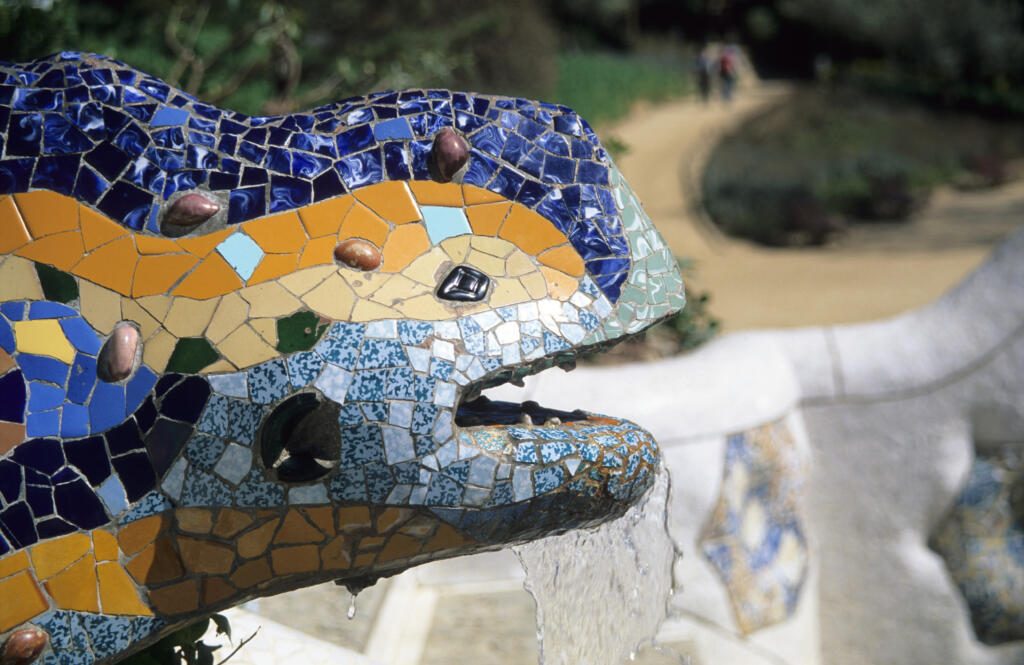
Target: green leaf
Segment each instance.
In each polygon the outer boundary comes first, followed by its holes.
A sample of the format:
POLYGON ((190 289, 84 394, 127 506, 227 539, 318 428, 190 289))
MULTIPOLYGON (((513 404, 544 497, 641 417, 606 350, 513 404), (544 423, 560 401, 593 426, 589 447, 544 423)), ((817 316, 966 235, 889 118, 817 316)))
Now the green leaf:
POLYGON ((205 338, 182 338, 177 343, 168 362, 166 372, 195 373, 219 359, 219 355, 205 338))
POLYGON ((230 622, 223 614, 214 614, 209 618, 213 621, 217 628, 217 634, 225 634, 229 640, 232 638, 230 622))
POLYGON ((308 311, 303 311, 277 320, 278 339, 277 350, 286 353, 308 350, 316 344, 327 328, 327 324, 321 324, 318 315, 308 311))
POLYGON ((79 297, 79 291, 77 282, 73 276, 50 266, 36 262, 35 267, 43 292, 47 300, 63 303, 71 302, 79 297))

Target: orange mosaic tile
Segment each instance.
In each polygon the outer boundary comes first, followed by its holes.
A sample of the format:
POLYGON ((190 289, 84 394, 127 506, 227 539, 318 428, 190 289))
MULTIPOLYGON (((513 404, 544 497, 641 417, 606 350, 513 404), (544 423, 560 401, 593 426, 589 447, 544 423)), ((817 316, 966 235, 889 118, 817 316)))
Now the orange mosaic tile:
POLYGON ((352 567, 358 569, 363 568, 367 568, 373 565, 376 559, 376 552, 365 552, 357 555, 353 563, 352 567))
POLYGON ((252 519, 247 513, 237 510, 229 508, 220 509, 212 534, 222 538, 230 538, 252 523, 252 519))
POLYGON ((411 181, 410 186, 414 196, 419 205, 454 206, 460 207, 464 205, 461 185, 451 183, 439 183, 431 181, 411 181))
POLYGON ((351 544, 349 540, 344 536, 337 536, 321 548, 321 558, 323 569, 346 569, 350 567, 352 561, 350 552, 351 544))
POLYGON ((381 268, 381 272, 399 272, 403 269, 417 257, 430 249, 430 242, 425 227, 420 224, 410 224, 397 227, 390 234, 382 249, 383 261, 381 268))
POLYGON ((398 524, 408 519, 412 513, 408 510, 392 507, 387 508, 377 516, 376 523, 377 533, 384 533, 392 530, 398 524))
POLYGON ((101 246, 82 258, 72 269, 74 273, 95 283, 126 295, 132 293, 132 282, 138 257, 133 237, 124 237, 101 246))
POLYGON ((269 281, 294 272, 298 267, 299 256, 296 254, 267 254, 257 266, 253 273, 248 280, 248 284, 253 285, 269 281))
POLYGON ((142 256, 136 268, 131 293, 133 297, 141 297, 165 293, 199 262, 198 258, 189 254, 170 254, 166 255, 142 256))
POLYGON ((291 544, 321 542, 325 536, 307 521, 298 510, 293 509, 286 513, 283 522, 274 539, 274 544, 291 544))
POLYGON ((0 602, 0 632, 5 632, 47 610, 48 604, 37 585, 28 572, 22 572, 0 581, 0 598, 6 599, 17 598, 19 602, 0 602))
POLYGON ((325 506, 321 507, 301 508, 300 511, 310 522, 326 535, 331 536, 335 535, 334 520, 334 509, 330 507, 325 506))
POLYGON ((236 592, 232 586, 222 579, 217 577, 210 577, 204 579, 202 583, 202 601, 204 605, 213 605, 234 595, 236 592))
POLYGON ((267 253, 296 253, 301 251, 308 239, 305 229, 301 222, 297 212, 292 211, 284 213, 277 214, 244 224, 244 231, 267 253))
POLYGON ((179 578, 184 574, 184 569, 173 543, 169 537, 163 536, 154 543, 146 547, 125 566, 132 578, 140 585, 149 585, 158 584, 179 578))
POLYGON ((44 580, 63 570, 92 550, 92 541, 88 534, 82 533, 73 533, 65 536, 37 544, 30 548, 30 554, 35 572, 39 578, 44 580))
POLYGON ((200 236, 184 237, 176 239, 177 244, 187 251, 201 258, 208 256, 222 241, 235 232, 235 228, 228 228, 200 236))
POLYGON ((422 546, 422 542, 415 538, 401 534, 395 534, 390 538, 378 556, 378 560, 383 563, 410 558, 418 553, 422 546))
POLYGON ((47 236, 36 240, 24 246, 15 252, 16 255, 39 262, 51 265, 61 270, 68 271, 81 260, 84 252, 81 233, 76 230, 47 236))
POLYGON ((149 601, 160 614, 169 615, 182 614, 196 610, 199 605, 199 582, 193 578, 149 592, 149 601))
POLYGON ((175 511, 175 518, 179 529, 186 533, 194 533, 203 534, 210 533, 213 526, 213 516, 211 511, 207 509, 197 508, 180 508, 175 511))
POLYGON ((467 208, 466 213, 474 234, 490 236, 496 235, 512 206, 510 202, 479 205, 467 208))
POLYGON ((340 231, 341 238, 362 238, 371 242, 378 246, 382 246, 391 230, 391 226, 376 214, 364 206, 356 204, 350 211, 343 222, 340 231))
POLYGON ((241 536, 237 542, 237 551, 240 556, 246 558, 254 558, 264 553, 270 543, 279 522, 279 520, 275 519, 263 524, 241 536))
POLYGON ((242 283, 238 275, 218 253, 213 253, 206 257, 173 291, 172 295, 201 299, 211 298, 240 288, 242 283))
POLYGON ((99 603, 97 589, 96 562, 91 553, 45 581, 44 586, 50 596, 59 608, 87 612, 99 612, 99 603))
POLYGON ((31 238, 12 197, 3 195, 0 199, 0 252, 5 254, 14 251, 29 242, 31 238))
POLYGON ((134 236, 138 252, 143 255, 153 255, 173 253, 179 253, 183 251, 182 247, 173 240, 169 239, 137 234, 134 236))
POLYGON ((545 265, 575 277, 582 277, 585 272, 585 264, 575 248, 569 244, 565 244, 545 251, 538 256, 538 260, 545 265))
POLYGON ((169 525, 169 518, 165 515, 156 515, 133 522, 123 526, 118 531, 117 538, 121 549, 128 555, 133 555, 139 552, 147 545, 154 542, 157 538, 169 525))
POLYGON ((4 578, 22 570, 25 570, 29 565, 28 555, 26 550, 21 550, 0 559, 0 578, 4 578))
POLYGON ((73 198, 54 192, 43 190, 13 195, 15 201, 32 236, 37 239, 50 235, 79 228, 78 210, 80 206, 73 198))
POLYGON ((90 251, 108 242, 128 235, 128 230, 100 213, 81 205, 79 209, 79 219, 83 242, 85 250, 90 251))
POLYGON ((424 552, 434 552, 461 547, 474 543, 475 541, 471 538, 462 534, 450 525, 443 523, 438 528, 433 537, 424 547, 424 552))
POLYGON ((120 551, 117 541, 113 535, 106 531, 101 530, 97 530, 92 533, 93 543, 93 554, 98 561, 117 561, 119 557, 120 551))
POLYGON ((266 557, 242 563, 230 577, 230 582, 240 589, 246 589, 266 581, 272 577, 272 572, 268 561, 266 557))
POLYGON ((545 266, 540 268, 540 272, 542 273, 547 284, 547 291, 553 297, 558 299, 565 300, 572 296, 578 288, 578 280, 560 271, 545 266))
POLYGON ((354 195, 358 200, 383 219, 396 224, 403 224, 422 220, 422 216, 405 182, 397 181, 390 181, 357 190, 354 195))
POLYGON ((332 235, 313 239, 308 242, 299 260, 298 268, 303 268, 333 263, 334 259, 334 250, 338 242, 337 237, 332 235))
POLYGON ((337 233, 344 218, 355 201, 353 197, 347 195, 304 207, 299 212, 300 218, 310 238, 316 238, 337 233))
POLYGON ((341 507, 337 512, 337 523, 339 531, 350 532, 368 528, 372 526, 371 516, 368 508, 364 506, 341 507))
POLYGON ((151 609, 140 600, 137 589, 122 567, 118 564, 113 562, 102 562, 97 565, 96 572, 98 580, 102 611, 107 614, 138 616, 148 616, 152 614, 151 609))
POLYGON ((271 553, 272 568, 275 575, 283 575, 314 571, 320 568, 319 548, 315 545, 299 545, 275 548, 271 553))
POLYGON ((181 559, 187 571, 191 573, 222 574, 230 572, 235 556, 235 552, 231 547, 211 541, 180 536, 177 540, 181 559))
POLYGON ((464 184, 462 186, 464 199, 467 206, 473 206, 479 204, 505 201, 504 197, 499 194, 483 188, 473 185, 464 184))
POLYGON ((25 427, 23 424, 0 422, 0 455, 4 455, 11 450, 17 445, 25 440, 25 427))
POLYGON ((566 237, 553 224, 536 213, 517 204, 511 210, 498 235, 517 245, 528 254, 535 255, 546 249, 566 242, 566 237))

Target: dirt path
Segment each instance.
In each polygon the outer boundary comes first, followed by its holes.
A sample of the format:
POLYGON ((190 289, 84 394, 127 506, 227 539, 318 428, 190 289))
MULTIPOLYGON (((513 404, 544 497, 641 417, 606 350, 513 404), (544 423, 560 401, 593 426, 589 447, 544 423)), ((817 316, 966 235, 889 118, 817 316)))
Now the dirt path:
POLYGON ((617 162, 676 254, 696 260, 695 287, 711 291, 711 309, 728 330, 855 322, 889 316, 934 300, 982 262, 991 247, 1024 220, 1024 181, 989 192, 969 193, 942 190, 935 194, 927 207, 911 223, 856 228, 835 246, 815 249, 770 249, 723 237, 712 227, 699 203, 700 175, 708 155, 719 137, 770 104, 782 102, 790 89, 773 83, 745 89, 732 107, 686 100, 639 110, 607 132, 623 140, 630 151, 617 162))

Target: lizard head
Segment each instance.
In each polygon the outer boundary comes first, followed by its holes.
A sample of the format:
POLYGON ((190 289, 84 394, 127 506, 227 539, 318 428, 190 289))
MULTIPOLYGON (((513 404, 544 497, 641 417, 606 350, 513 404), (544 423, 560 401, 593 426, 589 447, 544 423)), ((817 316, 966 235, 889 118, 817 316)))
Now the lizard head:
POLYGON ((0 593, 25 591, 14 613, 0 612, 0 637, 28 621, 50 633, 52 650, 103 659, 124 654, 191 619, 251 598, 334 579, 355 589, 424 561, 493 549, 621 516, 650 486, 660 456, 649 433, 615 417, 489 400, 483 391, 599 351, 680 310, 684 288, 673 257, 588 124, 566 107, 520 99, 433 90, 377 93, 286 116, 254 117, 214 108, 114 60, 66 53, 37 63, 1 67, 8 159, 0 160, 0 361, 0 452, 0 593), (106 646, 78 646, 71 633, 103 625, 118 637, 106 646), (85 582, 98 589, 87 598, 75 590, 85 582))

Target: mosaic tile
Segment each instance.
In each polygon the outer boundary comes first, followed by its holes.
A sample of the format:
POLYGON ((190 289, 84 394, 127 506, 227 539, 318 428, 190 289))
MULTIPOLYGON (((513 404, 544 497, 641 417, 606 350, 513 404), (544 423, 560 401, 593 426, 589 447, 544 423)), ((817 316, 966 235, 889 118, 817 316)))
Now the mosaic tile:
POLYGON ((281 589, 281 575, 370 577, 426 560, 489 548, 621 515, 649 486, 659 455, 648 433, 623 420, 473 399, 482 390, 572 359, 578 351, 639 331, 683 306, 683 289, 674 261, 589 126, 567 107, 434 89, 375 94, 285 116, 255 117, 217 109, 112 59, 63 52, 32 63, 0 65, 10 100, 0 166, 0 579, 20 601, 0 609, 0 635, 29 620, 52 636, 46 662, 85 662, 120 657, 168 626, 181 626, 210 607, 281 589), (434 182, 430 165, 435 137, 443 134, 468 146, 466 167, 434 182), (335 249, 353 238, 380 255, 380 263, 338 263, 335 249), (205 211, 183 235, 174 231, 188 205, 205 211), (46 570, 45 551, 77 551, 87 550, 46 570), (137 342, 109 341, 118 325, 129 325, 137 342), (114 363, 104 347, 124 351, 114 363), (412 518, 420 528, 397 533, 412 518))
POLYGON ((807 573, 809 557, 804 529, 797 507, 802 488, 800 463, 793 438, 785 423, 779 422, 728 437, 720 497, 699 540, 700 549, 725 585, 739 629, 746 634, 788 619, 796 610, 807 573))

